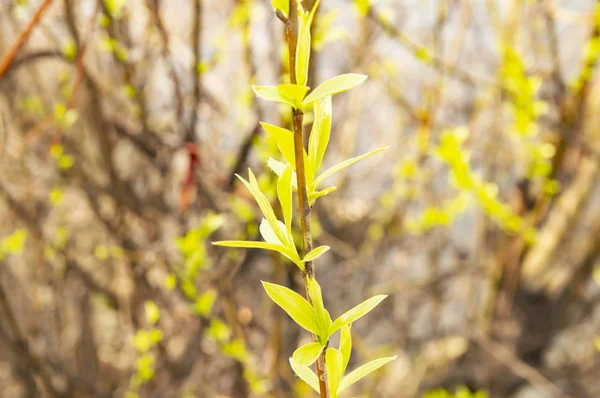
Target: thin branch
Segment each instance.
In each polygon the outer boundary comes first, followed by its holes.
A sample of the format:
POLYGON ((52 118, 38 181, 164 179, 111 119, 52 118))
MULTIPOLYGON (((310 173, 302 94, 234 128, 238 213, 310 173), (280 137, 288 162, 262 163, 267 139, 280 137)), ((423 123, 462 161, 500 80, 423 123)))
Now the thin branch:
POLYGON ((0 80, 5 73, 10 67, 18 53, 20 49, 24 46, 36 25, 40 22, 42 16, 47 9, 51 4, 53 0, 44 0, 40 5, 30 21, 27 25, 21 32, 19 36, 13 45, 8 51, 6 55, 0 61, 0 80))

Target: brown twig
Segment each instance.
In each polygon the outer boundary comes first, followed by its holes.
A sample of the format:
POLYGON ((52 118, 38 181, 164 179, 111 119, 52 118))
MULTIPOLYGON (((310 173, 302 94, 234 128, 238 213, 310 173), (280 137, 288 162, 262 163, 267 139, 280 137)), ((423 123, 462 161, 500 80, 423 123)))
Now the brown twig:
POLYGON ((46 10, 51 4, 53 0, 44 0, 35 13, 27 25, 21 32, 19 36, 13 45, 8 51, 7 53, 0 62, 0 80, 10 67, 18 53, 20 49, 24 46, 36 25, 40 22, 42 16, 46 10))

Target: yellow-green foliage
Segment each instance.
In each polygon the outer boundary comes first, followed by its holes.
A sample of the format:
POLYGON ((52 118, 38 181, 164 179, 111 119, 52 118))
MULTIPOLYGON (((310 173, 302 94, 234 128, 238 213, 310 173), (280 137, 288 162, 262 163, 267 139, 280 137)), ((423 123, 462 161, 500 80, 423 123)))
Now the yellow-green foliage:
POLYGON ((155 326, 160 318, 160 311, 157 305, 152 301, 146 301, 144 304, 146 320, 150 327, 138 330, 132 339, 131 343, 137 353, 137 357, 135 362, 136 372, 130 379, 130 387, 129 396, 136 396, 137 392, 142 386, 153 378, 155 373, 155 355, 152 351, 163 338, 163 332, 155 326))
POLYGON ((555 153, 553 144, 542 142, 538 136, 540 129, 537 119, 547 111, 548 103, 537 99, 542 80, 539 76, 527 76, 523 61, 513 48, 505 44, 502 46, 503 62, 500 72, 501 81, 508 95, 509 104, 514 122, 512 130, 519 139, 524 148, 527 155, 527 178, 531 180, 538 180, 542 182, 544 191, 550 194, 556 193, 557 185, 556 181, 546 181, 552 170, 551 160, 555 153))
MULTIPOLYGON (((292 107, 294 115, 294 132, 278 126, 261 122, 262 127, 276 144, 283 161, 271 158, 266 162, 277 176, 276 187, 271 182, 271 178, 257 178, 250 168, 247 179, 237 176, 255 200, 264 218, 260 224, 259 231, 264 241, 236 240, 213 242, 217 246, 264 249, 278 252, 298 266, 305 276, 308 299, 281 285, 263 282, 263 286, 268 296, 300 326, 313 334, 316 341, 299 347, 290 359, 290 364, 295 373, 318 393, 320 388, 317 376, 309 367, 321 357, 325 357, 329 397, 336 398, 351 385, 395 358, 389 357, 374 360, 345 375, 351 348, 349 325, 368 313, 387 296, 381 295, 366 300, 348 311, 333 321, 324 306, 321 288, 307 266, 330 249, 326 245, 313 249, 301 257, 294 238, 292 221, 293 211, 293 190, 306 190, 306 200, 310 207, 321 197, 335 191, 335 186, 319 190, 320 185, 332 174, 384 149, 380 149, 342 162, 319 174, 319 170, 330 140, 332 121, 332 95, 348 90, 364 82, 366 76, 355 74, 344 74, 329 79, 310 92, 307 86, 311 44, 311 26, 314 15, 319 4, 318 0, 312 10, 304 10, 302 4, 298 3, 298 19, 299 29, 295 63, 295 80, 298 84, 283 83, 276 86, 252 86, 258 97, 292 107), (307 151, 296 147, 295 134, 301 134, 302 115, 313 110, 313 124, 307 151), (281 216, 275 212, 269 197, 264 190, 275 188, 281 211, 281 216), (339 330, 342 335, 339 349, 328 347, 331 336, 339 330)), ((227 341, 230 337, 229 329, 221 322, 213 320, 210 329, 213 340, 227 341)), ((281 19, 287 18, 289 12, 287 3, 274 0, 272 4, 281 19)), ((228 350, 224 350, 225 354, 234 355, 228 350)))
POLYGON ((498 189, 497 185, 483 180, 470 169, 468 156, 461 146, 468 134, 468 130, 465 127, 452 130, 447 130, 443 132, 440 138, 440 143, 434 152, 448 165, 450 171, 451 181, 457 189, 469 193, 488 216, 494 220, 501 228, 510 233, 525 233, 528 239, 532 239, 534 231, 526 226, 524 220, 513 212, 510 206, 504 203, 498 199, 498 189))

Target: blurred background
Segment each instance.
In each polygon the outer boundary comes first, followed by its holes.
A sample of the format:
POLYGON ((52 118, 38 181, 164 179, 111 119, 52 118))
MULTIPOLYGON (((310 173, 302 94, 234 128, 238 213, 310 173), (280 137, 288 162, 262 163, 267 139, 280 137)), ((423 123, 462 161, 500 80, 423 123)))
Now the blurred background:
MULTIPOLYGON (((279 155, 275 144, 261 129, 258 120, 289 127, 290 110, 255 98, 251 84, 272 85, 289 80, 282 26, 268 0, 0 0, 0 397, 307 397, 316 395, 292 373, 286 360, 298 345, 311 339, 264 295, 260 280, 276 282, 302 292, 305 284, 296 266, 269 252, 234 250, 209 245, 215 239, 258 239, 259 210, 248 193, 233 176, 252 167, 264 192, 275 201, 275 178, 264 162, 279 155)), ((381 355, 398 355, 398 359, 352 387, 353 397, 599 398, 600 394, 600 205, 600 74, 600 1, 589 0, 323 0, 315 18, 309 87, 341 73, 367 73, 367 83, 334 98, 332 136, 324 166, 385 146, 390 148, 328 179, 338 190, 318 201, 312 216, 315 243, 333 248, 317 262, 316 272, 332 317, 375 294, 389 294, 389 299, 352 327, 354 344, 350 369, 381 355)), ((305 125, 308 136, 312 117, 308 111, 305 125)))

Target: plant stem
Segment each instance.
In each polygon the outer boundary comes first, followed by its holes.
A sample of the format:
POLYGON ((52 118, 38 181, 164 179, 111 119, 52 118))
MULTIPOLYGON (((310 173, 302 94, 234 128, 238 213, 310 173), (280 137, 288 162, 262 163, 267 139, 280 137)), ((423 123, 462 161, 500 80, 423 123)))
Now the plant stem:
MULTIPOLYGON (((303 131, 302 127, 303 117, 303 112, 298 109, 292 109, 294 135, 295 157, 298 194, 298 204, 299 208, 304 255, 312 250, 312 238, 310 220, 311 209, 308 202, 304 164, 303 131)), ((316 363, 321 398, 330 398, 325 362, 325 350, 323 350, 316 363)), ((305 262, 305 268, 304 275, 306 282, 310 279, 315 279, 314 261, 305 262)), ((310 302, 310 298, 307 290, 307 297, 310 302)), ((312 336, 315 340, 317 336, 312 336)))
MULTIPOLYGON (((312 250, 312 238, 310 220, 311 209, 308 202, 304 162, 303 129, 303 110, 292 108, 292 119, 294 138, 294 144, 296 171, 298 194, 298 204, 300 216, 303 247, 304 256, 312 250)), ((296 51, 296 45, 298 37, 297 8, 297 4, 296 0, 290 0, 290 8, 289 17, 285 24, 285 32, 288 45, 290 73, 290 83, 297 84, 295 71, 296 51)), ((318 379, 321 398, 330 398, 325 361, 325 349, 316 361, 318 379)), ((304 278, 306 282, 315 278, 314 261, 305 262, 304 278)), ((307 289, 307 298, 310 302, 310 297, 307 289)), ((313 341, 317 337, 313 334, 313 341)))

